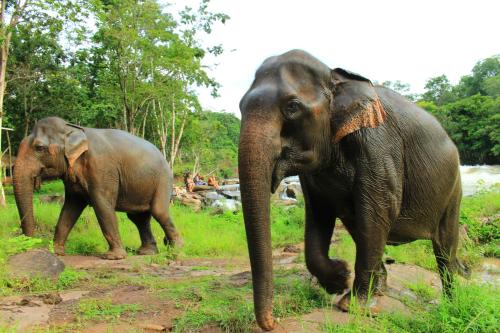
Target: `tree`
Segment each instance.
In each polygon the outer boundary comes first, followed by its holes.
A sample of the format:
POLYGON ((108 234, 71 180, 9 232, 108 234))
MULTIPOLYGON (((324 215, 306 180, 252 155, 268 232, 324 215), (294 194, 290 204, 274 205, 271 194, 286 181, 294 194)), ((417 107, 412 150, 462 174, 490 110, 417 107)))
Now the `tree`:
POLYGON ((452 90, 452 86, 449 81, 445 74, 427 80, 425 87, 426 91, 422 95, 422 99, 427 101, 431 101, 438 105, 442 105, 446 103, 454 101, 454 96, 452 90))
MULTIPOLYGON (((4 97, 7 86, 7 66, 11 42, 16 29, 19 25, 28 24, 34 21, 40 21, 49 17, 59 17, 59 22, 65 19, 76 23, 84 12, 82 9, 86 1, 80 0, 0 0, 0 100, 0 147, 2 146, 2 129, 4 117, 4 97)), ((5 196, 2 182, 0 182, 0 206, 5 206, 5 196)), ((2 150, 0 148, 0 169, 2 171, 1 162, 2 150)), ((0 180, 2 177, 0 170, 0 180)), ((79 30, 75 27, 75 31, 79 30)))
POLYGON ((6 81, 7 64, 10 44, 12 37, 12 31, 17 25, 25 12, 28 0, 15 2, 4 0, 0 0, 0 49, 0 206, 4 207, 6 205, 5 196, 3 185, 2 165, 1 164, 3 152, 1 148, 2 146, 2 137, 4 114, 4 96, 7 82, 6 81))
POLYGON ((410 85, 402 82, 398 80, 396 81, 383 81, 382 85, 395 91, 412 101, 416 101, 418 96, 418 95, 410 93, 410 85))
POLYGON ((500 74, 500 55, 496 55, 480 61, 473 67, 471 75, 467 75, 462 77, 457 87, 458 94, 462 97, 469 97, 476 94, 489 95, 488 88, 492 89, 493 82, 488 79, 499 76, 500 74))
POLYGON ((500 138, 498 134, 500 131, 500 124, 498 121, 498 113, 500 110, 500 98, 494 99, 488 96, 475 95, 444 106, 442 112, 446 114, 447 121, 443 124, 457 146, 459 150, 462 162, 470 164, 498 164, 500 161, 500 138))
POLYGON ((109 101, 108 105, 113 105, 116 118, 121 119, 120 127, 134 134, 145 135, 148 120, 155 122, 154 131, 157 135, 148 139, 157 139, 161 149, 172 166, 175 162, 189 114, 201 110, 198 99, 193 87, 201 85, 212 88, 213 94, 217 93, 218 84, 206 74, 201 62, 207 53, 220 54, 221 47, 209 47, 205 49, 198 43, 197 34, 200 29, 209 34, 215 21, 225 22, 228 16, 218 13, 210 13, 207 9, 208 1, 203 1, 197 12, 188 7, 180 13, 180 22, 176 21, 172 15, 164 11, 156 0, 147 0, 139 2, 132 0, 122 1, 102 1, 97 9, 98 31, 94 37, 94 41, 97 45, 94 49, 94 65, 97 74, 96 89, 98 95, 109 101))

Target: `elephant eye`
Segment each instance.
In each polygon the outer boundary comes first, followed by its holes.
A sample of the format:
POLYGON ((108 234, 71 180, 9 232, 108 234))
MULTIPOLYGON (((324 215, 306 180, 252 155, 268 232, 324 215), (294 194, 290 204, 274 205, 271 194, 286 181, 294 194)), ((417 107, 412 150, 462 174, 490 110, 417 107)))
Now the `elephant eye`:
POLYGON ((302 104, 300 101, 296 100, 292 100, 288 102, 283 111, 285 117, 292 119, 296 117, 300 112, 302 109, 302 104))
POLYGON ((39 152, 42 152, 46 150, 46 147, 44 145, 38 144, 36 145, 35 146, 35 150, 39 152))

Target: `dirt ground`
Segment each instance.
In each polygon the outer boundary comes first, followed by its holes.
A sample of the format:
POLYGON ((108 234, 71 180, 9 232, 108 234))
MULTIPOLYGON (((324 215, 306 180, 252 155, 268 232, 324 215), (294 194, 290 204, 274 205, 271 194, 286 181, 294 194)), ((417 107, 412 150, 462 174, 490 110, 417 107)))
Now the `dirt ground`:
MULTIPOLYGON (((127 313, 111 321, 88 320, 78 327, 79 332, 90 333, 129 332, 167 332, 172 330, 174 319, 182 314, 183 308, 173 300, 162 297, 144 286, 115 284, 104 287, 95 287, 89 282, 86 290, 74 290, 42 295, 27 295, 0 298, 0 323, 17 324, 17 332, 43 331, 47 328, 57 328, 56 332, 74 332, 74 323, 78 321, 77 308, 79 303, 86 300, 110 300, 115 305, 137 304, 141 310, 136 312, 127 313)), ((161 276, 166 278, 187 281, 205 276, 227 276, 234 286, 250 282, 250 275, 248 261, 243 259, 199 259, 179 260, 163 265, 151 263, 147 264, 141 257, 131 256, 124 260, 110 261, 90 256, 65 256, 61 258, 67 267, 88 272, 89 277, 108 274, 112 277, 116 275, 125 276, 135 276, 142 274, 149 276, 161 276)), ((389 290, 379 301, 379 307, 386 312, 409 312, 402 300, 406 298, 416 298, 415 294, 406 287, 410 283, 425 283, 436 290, 440 290, 440 282, 437 274, 417 266, 396 264, 387 265, 389 290)), ((275 332, 321 332, 321 326, 327 323, 347 323, 350 315, 332 307, 325 309, 318 309, 308 314, 297 317, 281 320, 275 332)), ((305 269, 303 263, 297 263, 301 245, 283 249, 274 252, 274 262, 276 267, 305 269)), ((498 260, 486 260, 481 270, 473 275, 480 281, 499 282, 499 270, 498 260)), ((213 326, 201 328, 200 332, 223 332, 220 328, 213 326)), ((255 327, 255 332, 261 331, 255 327)))

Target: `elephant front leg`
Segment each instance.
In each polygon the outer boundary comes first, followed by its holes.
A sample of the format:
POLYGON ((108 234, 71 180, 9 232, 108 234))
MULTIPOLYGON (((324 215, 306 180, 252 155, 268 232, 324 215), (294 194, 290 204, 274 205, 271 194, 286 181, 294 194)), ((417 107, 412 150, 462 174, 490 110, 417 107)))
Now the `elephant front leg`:
POLYGON ((387 273, 382 261, 383 254, 388 234, 388 225, 387 221, 377 221, 375 217, 380 218, 380 210, 378 214, 372 213, 365 216, 357 220, 355 230, 351 231, 356 247, 355 276, 351 292, 345 294, 339 302, 338 307, 344 311, 348 311, 350 306, 351 296, 356 296, 360 305, 364 307, 366 306, 371 313, 377 313, 379 310, 377 306, 377 296, 382 294, 387 289, 386 285, 387 273))
POLYGON ((311 202, 310 199, 306 198, 305 258, 307 267, 311 274, 315 276, 322 287, 329 293, 335 293, 339 294, 348 288, 348 282, 350 273, 345 261, 338 259, 330 259, 328 254, 335 223, 335 216, 334 212, 328 205, 315 201, 311 202))
POLYGON ((65 201, 63 206, 57 223, 55 232, 54 237, 54 250, 55 254, 60 255, 64 255, 65 250, 64 249, 67 238, 69 234, 83 210, 87 206, 87 202, 82 198, 77 197, 66 194, 65 201))
POLYGON ((109 251, 102 256, 105 259, 113 260, 124 259, 127 255, 127 254, 121 242, 118 228, 117 219, 114 207, 111 203, 104 198, 95 198, 92 202, 100 227, 109 246, 109 251))

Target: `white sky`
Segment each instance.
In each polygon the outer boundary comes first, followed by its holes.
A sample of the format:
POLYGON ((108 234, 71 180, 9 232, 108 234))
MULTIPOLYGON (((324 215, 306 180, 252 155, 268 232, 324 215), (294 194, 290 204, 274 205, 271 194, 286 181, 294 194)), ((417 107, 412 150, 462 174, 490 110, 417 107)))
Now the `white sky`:
MULTIPOLYGON (((412 92, 422 93, 427 79, 443 74, 455 85, 461 76, 469 74, 476 61, 500 53, 500 0, 452 1, 445 0, 381 1, 274 0, 211 0, 209 10, 223 12, 232 17, 225 25, 217 25, 211 35, 204 37, 204 42, 208 45, 221 43, 227 52, 215 59, 207 59, 207 64, 219 64, 212 67, 210 72, 222 86, 219 98, 212 99, 208 91, 200 90, 200 99, 204 108, 215 111, 225 110, 239 115, 238 103, 252 81, 256 69, 269 56, 280 54, 294 48, 306 50, 332 68, 341 67, 358 73, 378 82, 399 80, 410 85, 412 92)), ((187 5, 197 7, 198 0, 176 0, 174 7, 187 5)))

